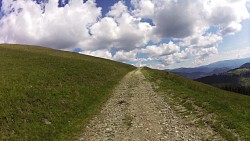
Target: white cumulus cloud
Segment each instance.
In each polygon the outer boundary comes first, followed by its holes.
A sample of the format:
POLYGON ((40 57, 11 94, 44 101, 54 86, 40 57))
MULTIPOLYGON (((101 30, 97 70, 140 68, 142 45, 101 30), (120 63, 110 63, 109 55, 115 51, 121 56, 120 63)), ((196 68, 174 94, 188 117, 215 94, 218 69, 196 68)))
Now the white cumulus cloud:
POLYGON ((92 56, 99 57, 108 59, 112 59, 112 55, 109 50, 104 49, 102 50, 98 50, 94 51, 86 50, 78 53, 92 56))
POLYGON ((154 66, 158 68, 163 68, 170 64, 182 62, 190 58, 196 58, 195 63, 200 63, 211 56, 217 54, 219 45, 223 40, 225 36, 233 35, 242 29, 242 21, 249 19, 249 1, 243 0, 131 0, 132 7, 127 7, 124 1, 119 1, 110 7, 109 12, 102 16, 101 7, 97 7, 96 0, 86 0, 88 1, 76 0, 62 1, 63 7, 58 7, 58 0, 50 0, 44 3, 38 3, 32 0, 2 0, 1 14, 0 19, 0 43, 7 43, 30 44, 51 47, 57 49, 72 51, 76 49, 80 49, 80 53, 111 59, 124 62, 128 61, 132 61, 137 64, 154 66), (137 57, 141 53, 148 54, 148 57, 137 57), (170 40, 174 42, 165 43, 170 40))
POLYGON ((4 11, 5 15, 0 21, 0 37, 3 42, 8 43, 13 43, 32 44, 45 46, 52 47, 58 49, 68 49, 76 47, 80 43, 85 41, 89 39, 90 37, 88 29, 92 24, 96 23, 97 18, 101 15, 101 9, 96 7, 96 3, 94 1, 90 0, 84 3, 80 0, 69 1, 69 4, 64 7, 58 7, 58 1, 54 0, 49 0, 49 2, 45 4, 45 9, 42 9, 40 5, 35 2, 31 0, 24 1, 24 0, 13 1, 11 0, 2 0, 2 11, 4 11))
POLYGON ((114 60, 119 61, 123 61, 121 62, 128 61, 136 61, 136 59, 137 51, 135 50, 131 50, 133 51, 127 51, 129 52, 123 51, 117 51, 115 55, 113 57, 114 60))
POLYGON ((179 52, 180 49, 181 48, 172 42, 167 43, 169 44, 162 43, 164 44, 160 44, 159 46, 154 45, 148 46, 144 49, 141 50, 142 53, 145 53, 152 57, 160 56, 164 56, 173 54, 177 52, 179 52))
POLYGON ((152 28, 149 23, 145 22, 140 22, 140 19, 134 17, 127 11, 127 7, 120 1, 113 6, 107 15, 109 16, 103 18, 92 26, 90 29, 90 31, 92 35, 89 45, 90 48, 114 48, 117 50, 124 50, 129 51, 142 46, 146 44, 150 39, 149 35, 151 34, 152 28))

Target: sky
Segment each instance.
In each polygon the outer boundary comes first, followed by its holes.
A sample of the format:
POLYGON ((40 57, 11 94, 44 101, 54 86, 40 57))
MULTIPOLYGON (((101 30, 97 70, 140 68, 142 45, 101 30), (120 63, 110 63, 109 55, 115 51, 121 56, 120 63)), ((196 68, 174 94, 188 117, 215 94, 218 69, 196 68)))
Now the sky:
POLYGON ((208 64, 217 61, 250 57, 250 0, 120 0, 26 0, 0 0, 0 43, 17 44, 24 44, 44 46, 60 50, 71 51, 118 61, 138 66, 146 66, 158 69, 169 69, 183 67, 194 67, 208 64))

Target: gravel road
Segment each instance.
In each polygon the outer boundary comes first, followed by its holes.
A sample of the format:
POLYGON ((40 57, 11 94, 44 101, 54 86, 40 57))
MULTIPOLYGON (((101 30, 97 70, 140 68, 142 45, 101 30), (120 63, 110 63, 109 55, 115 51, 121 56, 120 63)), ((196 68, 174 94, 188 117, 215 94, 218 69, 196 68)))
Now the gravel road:
POLYGON ((210 128, 205 128, 198 127, 192 124, 178 115, 164 99, 161 95, 157 94, 153 89, 150 82, 146 80, 144 76, 139 69, 138 69, 127 74, 121 81, 114 90, 112 96, 106 103, 99 114, 94 117, 86 127, 82 135, 78 140, 85 141, 162 141, 160 140, 168 141, 172 141, 183 140, 187 141, 200 140, 224 140, 219 136, 210 128))

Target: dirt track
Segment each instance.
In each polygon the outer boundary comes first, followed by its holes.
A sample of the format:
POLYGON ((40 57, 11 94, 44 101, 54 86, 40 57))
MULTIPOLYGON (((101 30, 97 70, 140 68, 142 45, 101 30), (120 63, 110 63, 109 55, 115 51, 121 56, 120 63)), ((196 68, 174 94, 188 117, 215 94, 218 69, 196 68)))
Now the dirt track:
POLYGON ((114 90, 113 95, 107 102, 104 106, 99 115, 93 118, 89 124, 84 131, 83 135, 78 139, 85 141, 153 141, 164 140, 168 141, 183 140, 223 140, 222 138, 217 136, 210 128, 202 128, 195 126, 179 116, 164 100, 164 98, 155 92, 152 87, 150 82, 147 81, 144 76, 139 69, 128 73, 114 90))

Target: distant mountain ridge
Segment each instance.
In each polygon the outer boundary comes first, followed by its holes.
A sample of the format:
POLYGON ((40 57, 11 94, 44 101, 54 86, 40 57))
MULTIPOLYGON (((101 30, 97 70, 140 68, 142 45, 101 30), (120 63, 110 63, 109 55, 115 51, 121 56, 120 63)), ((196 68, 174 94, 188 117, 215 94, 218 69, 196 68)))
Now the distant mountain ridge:
POLYGON ((250 70, 250 63, 246 63, 244 64, 239 68, 249 68, 250 70))
POLYGON ((228 60, 220 61, 213 63, 212 63, 208 65, 206 65, 206 67, 213 68, 218 68, 222 67, 235 68, 239 67, 244 64, 250 62, 250 57, 248 58, 236 59, 228 60))
POLYGON ((219 74, 241 66, 243 64, 250 62, 250 58, 246 58, 242 59, 229 60, 219 61, 208 65, 192 68, 180 68, 169 70, 165 70, 171 72, 176 73, 185 77, 192 79, 196 79, 211 75, 215 74, 219 74))
POLYGON ((212 85, 217 87, 223 89, 231 91, 248 95, 250 95, 250 63, 245 63, 239 67, 217 75, 214 74, 214 75, 204 77, 196 79, 197 81, 212 85))

